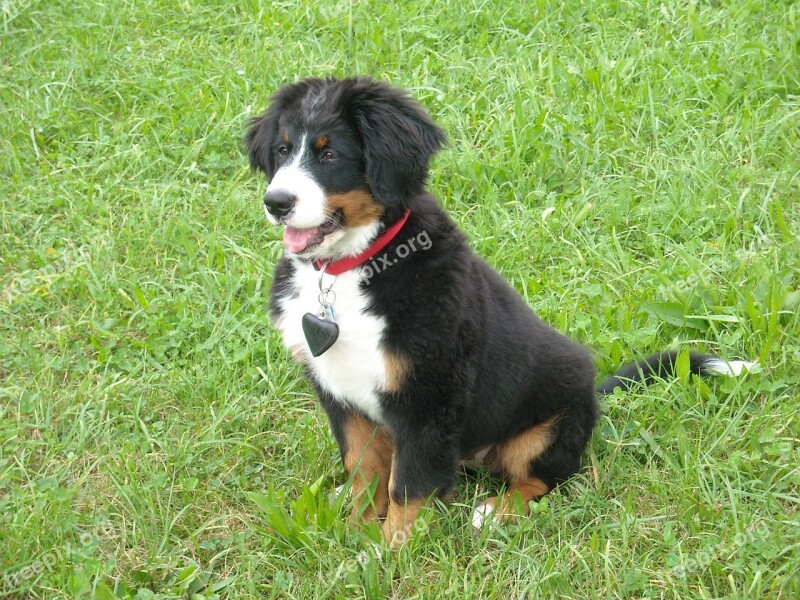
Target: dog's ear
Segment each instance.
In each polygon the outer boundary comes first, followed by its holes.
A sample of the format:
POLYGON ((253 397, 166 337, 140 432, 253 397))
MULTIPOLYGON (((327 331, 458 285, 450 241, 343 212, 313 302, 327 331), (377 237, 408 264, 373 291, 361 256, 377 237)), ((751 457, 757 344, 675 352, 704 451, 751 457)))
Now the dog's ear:
POLYGON ((281 110, 275 105, 271 105, 267 110, 250 120, 244 139, 244 144, 248 154, 251 170, 261 169, 270 180, 275 174, 275 164, 273 148, 278 135, 278 121, 281 110))
POLYGON ((350 111, 354 119, 362 140, 367 178, 373 195, 381 204, 390 207, 406 207, 411 199, 424 189, 430 159, 446 142, 446 135, 432 120, 422 107, 404 92, 385 83, 366 79, 354 79, 346 93, 350 111))
POLYGON ((279 131, 280 119, 284 112, 306 94, 309 86, 309 81, 302 81, 297 83, 286 85, 273 95, 267 109, 259 115, 251 119, 243 141, 249 157, 250 166, 254 170, 258 169, 264 172, 270 181, 275 174, 277 166, 276 161, 276 154, 279 131))

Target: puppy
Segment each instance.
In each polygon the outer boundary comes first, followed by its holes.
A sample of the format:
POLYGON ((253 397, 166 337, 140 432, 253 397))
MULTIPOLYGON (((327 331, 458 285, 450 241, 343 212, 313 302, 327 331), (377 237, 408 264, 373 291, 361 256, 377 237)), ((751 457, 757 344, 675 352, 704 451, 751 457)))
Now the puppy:
MULTIPOLYGON (((366 78, 309 79, 283 87, 273 96, 267 110, 251 122, 244 138, 251 166, 265 173, 269 183, 264 200, 268 221, 283 228, 284 255, 276 267, 271 289, 270 314, 288 349, 303 367, 325 410, 347 471, 353 474, 354 519, 382 519, 385 538, 396 543, 414 521, 421 506, 433 494, 446 494, 452 487, 460 461, 474 459, 506 478, 507 491, 476 508, 473 525, 521 516, 529 500, 543 496, 579 470, 581 458, 598 417, 598 397, 616 388, 673 374, 677 353, 660 352, 623 368, 596 388, 593 364, 588 351, 540 320, 512 287, 470 249, 463 234, 426 189, 429 159, 445 144, 445 134, 409 95, 387 84, 366 78), (365 491, 375 480, 377 486, 372 496, 365 491)), ((690 371, 705 374, 742 370, 748 363, 727 363, 710 355, 689 354, 690 371)))

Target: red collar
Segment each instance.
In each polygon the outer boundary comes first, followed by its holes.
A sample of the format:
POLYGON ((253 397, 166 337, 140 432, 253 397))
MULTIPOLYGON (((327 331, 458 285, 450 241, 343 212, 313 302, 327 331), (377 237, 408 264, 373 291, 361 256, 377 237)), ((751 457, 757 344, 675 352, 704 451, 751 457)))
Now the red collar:
POLYGON ((325 273, 333 275, 338 275, 350 270, 366 262, 381 250, 393 240, 405 224, 412 210, 407 209, 401 218, 397 221, 375 240, 370 246, 356 256, 345 258, 327 263, 323 260, 317 260, 312 263, 317 270, 319 270, 325 267, 325 273))

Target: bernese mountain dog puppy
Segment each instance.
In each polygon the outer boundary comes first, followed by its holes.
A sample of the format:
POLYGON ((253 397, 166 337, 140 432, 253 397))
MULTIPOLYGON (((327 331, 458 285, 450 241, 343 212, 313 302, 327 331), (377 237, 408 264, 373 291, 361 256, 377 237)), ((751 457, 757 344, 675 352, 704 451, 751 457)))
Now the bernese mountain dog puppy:
MULTIPOLYGON (((462 460, 476 460, 507 480, 506 492, 478 506, 472 518, 475 526, 520 516, 531 499, 539 498, 577 472, 599 413, 598 398, 616 388, 674 373, 677 354, 673 351, 660 352, 623 368, 596 387, 595 372, 589 352, 539 319, 513 288, 471 250, 463 234, 426 189, 429 160, 445 144, 445 135, 419 104, 402 91, 382 82, 362 77, 346 79, 309 79, 285 86, 275 94, 265 112, 251 121, 244 140, 252 167, 265 173, 269 182, 264 200, 268 221, 283 228, 284 254, 276 268, 271 289, 270 316, 295 359, 301 364, 325 411, 353 485, 353 519, 380 519, 388 542, 402 540, 428 497, 449 492, 462 460)), ((692 373, 735 373, 750 365, 742 362, 729 363, 706 354, 689 354, 692 373)))

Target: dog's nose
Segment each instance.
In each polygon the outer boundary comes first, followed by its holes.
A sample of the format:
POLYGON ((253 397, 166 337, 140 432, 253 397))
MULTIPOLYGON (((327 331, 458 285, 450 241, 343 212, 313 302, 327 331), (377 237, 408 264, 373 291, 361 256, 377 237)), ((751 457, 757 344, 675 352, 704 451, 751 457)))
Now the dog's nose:
POLYGON ((295 196, 288 192, 281 190, 268 191, 265 196, 264 201, 266 208, 274 217, 279 218, 284 217, 290 213, 293 208, 295 200, 295 196))

